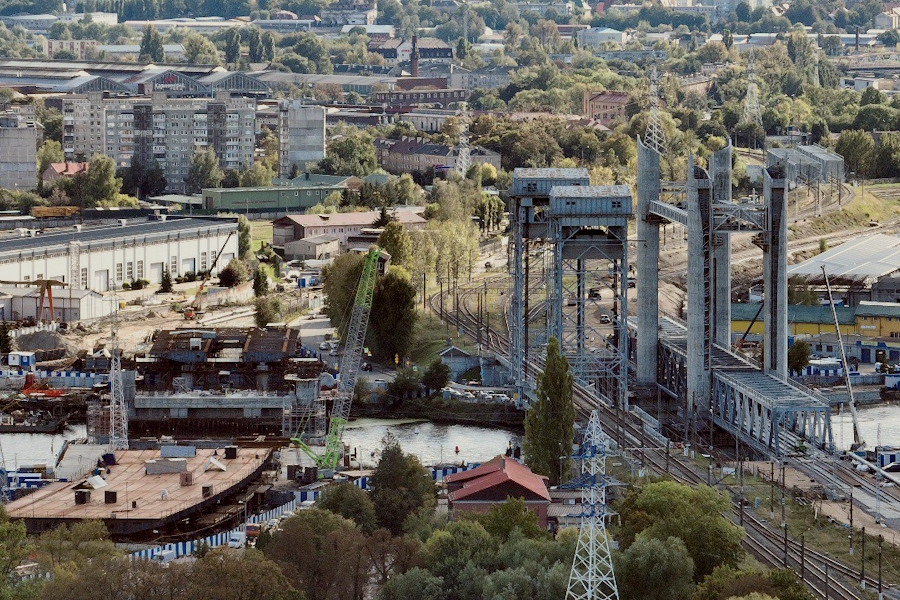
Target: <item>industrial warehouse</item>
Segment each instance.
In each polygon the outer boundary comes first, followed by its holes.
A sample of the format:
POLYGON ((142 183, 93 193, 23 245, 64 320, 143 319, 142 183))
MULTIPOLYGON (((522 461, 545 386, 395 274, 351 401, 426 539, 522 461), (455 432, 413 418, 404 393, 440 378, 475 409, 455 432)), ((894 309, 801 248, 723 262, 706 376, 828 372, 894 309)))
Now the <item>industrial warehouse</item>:
MULTIPOLYGON (((152 218, 122 219, 115 225, 73 225, 67 230, 44 233, 38 229, 19 229, 19 237, 0 240, 0 259, 5 279, 25 282, 39 280, 58 280, 74 290, 91 290, 102 293, 121 287, 122 283, 146 278, 151 284, 160 284, 166 269, 173 277, 207 270, 214 262, 213 275, 238 253, 237 224, 234 219, 212 218, 175 218, 161 215, 152 218), (216 253, 221 251, 222 255, 216 262, 216 253)), ((62 308, 53 314, 53 320, 64 318, 62 308)))

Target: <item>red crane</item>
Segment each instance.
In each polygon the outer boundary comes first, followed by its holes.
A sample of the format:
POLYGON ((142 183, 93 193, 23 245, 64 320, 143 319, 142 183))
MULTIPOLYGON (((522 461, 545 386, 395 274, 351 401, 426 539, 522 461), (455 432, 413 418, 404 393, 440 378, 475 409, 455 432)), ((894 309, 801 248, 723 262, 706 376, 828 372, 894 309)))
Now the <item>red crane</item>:
POLYGON ((68 283, 53 279, 39 279, 32 281, 14 281, 0 280, 0 284, 15 285, 23 285, 37 287, 40 291, 40 303, 36 321, 42 321, 44 314, 44 298, 46 294, 48 300, 50 315, 49 322, 54 321, 52 287, 66 287, 68 283))

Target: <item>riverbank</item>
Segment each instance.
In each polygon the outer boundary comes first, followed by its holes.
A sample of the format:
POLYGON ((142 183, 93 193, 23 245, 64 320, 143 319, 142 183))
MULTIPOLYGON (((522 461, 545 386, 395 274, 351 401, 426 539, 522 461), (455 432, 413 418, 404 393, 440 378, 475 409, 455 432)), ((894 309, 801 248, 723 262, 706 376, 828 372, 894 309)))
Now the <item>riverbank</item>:
POLYGON ((404 399, 391 404, 373 403, 355 403, 352 408, 351 417, 360 417, 425 420, 446 425, 469 425, 500 428, 517 433, 523 433, 525 412, 503 404, 486 404, 462 402, 451 400, 443 400, 439 395, 427 398, 404 399))

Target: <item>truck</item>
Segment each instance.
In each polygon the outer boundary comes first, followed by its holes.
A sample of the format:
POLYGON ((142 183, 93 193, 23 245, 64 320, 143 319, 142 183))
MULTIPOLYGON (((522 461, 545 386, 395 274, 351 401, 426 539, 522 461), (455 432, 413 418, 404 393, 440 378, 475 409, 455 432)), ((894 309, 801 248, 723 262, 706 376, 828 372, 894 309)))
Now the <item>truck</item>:
POLYGON ((253 540, 259 537, 261 530, 260 524, 256 523, 251 523, 247 522, 245 526, 246 536, 248 540, 253 540))

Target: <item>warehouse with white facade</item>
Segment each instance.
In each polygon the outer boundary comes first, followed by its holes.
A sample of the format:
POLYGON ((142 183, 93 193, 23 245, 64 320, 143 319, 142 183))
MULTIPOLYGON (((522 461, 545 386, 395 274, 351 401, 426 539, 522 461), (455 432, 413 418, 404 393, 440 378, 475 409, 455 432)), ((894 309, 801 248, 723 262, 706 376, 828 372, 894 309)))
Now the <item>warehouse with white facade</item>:
POLYGON ((186 218, 160 217, 155 219, 120 219, 117 225, 75 226, 42 234, 33 230, 19 230, 19 237, 0 238, 0 267, 6 280, 31 281, 39 279, 55 279, 66 282, 74 290, 91 290, 102 293, 136 279, 146 279, 152 284, 160 284, 164 270, 169 270, 173 278, 191 272, 205 271, 210 268, 218 252, 222 252, 213 274, 225 267, 238 251, 237 223, 235 219, 190 217, 186 218))

